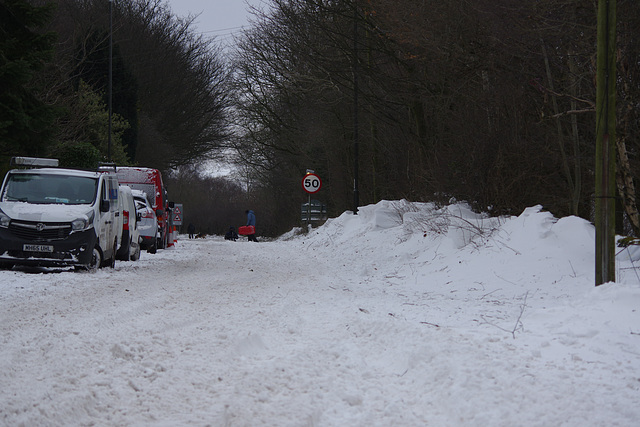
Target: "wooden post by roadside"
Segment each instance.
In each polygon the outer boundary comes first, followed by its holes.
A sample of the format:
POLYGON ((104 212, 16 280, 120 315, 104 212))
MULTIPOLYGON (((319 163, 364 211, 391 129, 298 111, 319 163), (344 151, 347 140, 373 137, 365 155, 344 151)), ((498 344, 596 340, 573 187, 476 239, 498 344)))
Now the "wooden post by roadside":
POLYGON ((596 105, 596 183, 595 196, 596 256, 596 286, 609 282, 615 282, 615 240, 616 152, 615 148, 616 140, 616 0, 599 0, 598 4, 597 45, 597 82, 596 105))

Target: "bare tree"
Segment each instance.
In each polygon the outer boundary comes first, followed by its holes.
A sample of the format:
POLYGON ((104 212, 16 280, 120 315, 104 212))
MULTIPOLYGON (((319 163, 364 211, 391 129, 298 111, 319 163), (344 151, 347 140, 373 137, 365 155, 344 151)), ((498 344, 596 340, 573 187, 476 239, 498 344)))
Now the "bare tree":
MULTIPOLYGON (((353 174, 352 128, 354 68, 358 73, 361 201, 365 204, 389 197, 434 200, 465 199, 477 208, 497 213, 520 213, 525 207, 540 203, 558 215, 577 214, 589 219, 593 188, 593 139, 595 4, 572 0, 521 1, 517 0, 439 0, 301 1, 273 0, 270 9, 259 12, 255 25, 241 40, 236 65, 237 110, 241 129, 237 147, 245 165, 254 167, 258 178, 267 184, 287 176, 292 193, 304 168, 312 168, 326 178, 330 209, 343 210, 350 207, 353 174), (353 16, 357 16, 358 40, 354 57, 353 16)), ((631 196, 638 149, 633 145, 621 159, 621 185, 627 206, 636 205, 631 196)), ((631 23, 637 20, 637 5, 623 0, 628 15, 622 21, 630 24, 622 30, 630 36, 625 47, 632 57, 635 48, 631 23)), ((626 61, 624 93, 635 93, 635 63, 626 61)), ((624 124, 636 129, 633 97, 629 97, 624 124)), ((629 146, 632 138, 623 140, 629 146)))
MULTIPOLYGON (((113 5, 113 110, 129 122, 130 128, 122 136, 131 162, 164 170, 217 156, 229 134, 227 117, 228 99, 228 68, 215 41, 197 35, 191 26, 192 19, 181 20, 173 15, 166 2, 159 0, 114 0, 113 5)), ((49 100, 62 107, 71 106, 75 101, 80 80, 88 83, 94 91, 106 97, 108 61, 109 8, 107 2, 100 0, 57 0, 57 14, 52 26, 60 37, 56 60, 42 77, 50 83, 49 100)), ((70 127, 71 120, 62 120, 59 125, 59 141, 66 142, 75 140, 78 132, 70 127)))

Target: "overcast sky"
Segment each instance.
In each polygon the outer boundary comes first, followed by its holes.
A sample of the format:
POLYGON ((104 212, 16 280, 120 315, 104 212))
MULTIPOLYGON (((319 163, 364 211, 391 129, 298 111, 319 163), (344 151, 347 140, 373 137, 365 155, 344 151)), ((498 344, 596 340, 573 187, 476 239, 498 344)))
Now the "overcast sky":
POLYGON ((233 33, 237 33, 243 26, 247 26, 250 15, 248 11, 249 5, 260 7, 266 0, 167 0, 170 6, 175 15, 182 17, 190 15, 200 15, 195 19, 194 27, 197 31, 209 36, 216 37, 217 39, 226 43, 231 42, 233 33))

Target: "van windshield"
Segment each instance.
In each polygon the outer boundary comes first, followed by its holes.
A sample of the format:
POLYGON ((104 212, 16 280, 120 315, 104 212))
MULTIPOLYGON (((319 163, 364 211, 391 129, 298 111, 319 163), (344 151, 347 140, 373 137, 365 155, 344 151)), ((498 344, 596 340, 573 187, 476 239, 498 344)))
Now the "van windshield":
POLYGON ((17 173, 8 175, 4 191, 1 198, 2 202, 17 201, 35 204, 64 204, 69 205, 92 204, 96 198, 97 178, 32 173, 17 173))

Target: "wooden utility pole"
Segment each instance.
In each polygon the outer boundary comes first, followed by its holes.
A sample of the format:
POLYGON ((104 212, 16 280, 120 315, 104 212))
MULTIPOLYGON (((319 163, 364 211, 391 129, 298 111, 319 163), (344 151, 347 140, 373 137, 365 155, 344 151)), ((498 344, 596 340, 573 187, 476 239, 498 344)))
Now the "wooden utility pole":
POLYGON ((597 32, 597 79, 596 108, 596 164, 595 215, 596 237, 596 286, 609 282, 615 282, 615 238, 616 152, 615 148, 616 138, 616 0, 599 0, 598 5, 597 32))
POLYGON ((353 213, 357 216, 359 204, 359 141, 358 104, 358 18, 359 20, 357 2, 354 1, 353 44, 353 83, 354 87, 353 94, 353 144, 354 166, 353 172, 354 176, 353 186, 353 213))

